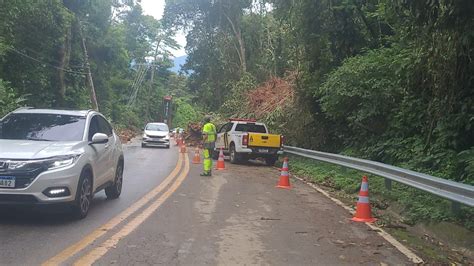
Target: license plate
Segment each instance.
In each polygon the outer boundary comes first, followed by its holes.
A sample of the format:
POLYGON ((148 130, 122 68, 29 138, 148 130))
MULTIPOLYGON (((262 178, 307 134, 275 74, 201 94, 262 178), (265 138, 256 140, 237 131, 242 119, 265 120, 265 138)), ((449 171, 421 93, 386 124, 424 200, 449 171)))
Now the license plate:
POLYGON ((15 177, 11 176, 0 176, 0 189, 1 187, 8 188, 14 188, 15 186, 15 177))
POLYGON ((270 151, 267 149, 259 149, 259 152, 263 153, 267 153, 270 151))

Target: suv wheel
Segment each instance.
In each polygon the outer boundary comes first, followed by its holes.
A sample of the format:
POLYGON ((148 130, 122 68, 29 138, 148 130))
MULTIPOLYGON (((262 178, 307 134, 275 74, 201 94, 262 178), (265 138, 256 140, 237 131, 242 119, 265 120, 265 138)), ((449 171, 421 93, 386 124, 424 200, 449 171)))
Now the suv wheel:
POLYGON ((77 189, 75 203, 73 207, 73 211, 75 218, 82 219, 86 217, 90 208, 91 203, 93 195, 92 194, 92 180, 91 176, 87 171, 83 171, 80 178, 77 189))
POLYGON ((105 189, 105 193, 108 199, 115 199, 119 197, 121 193, 122 189, 123 181, 123 165, 121 162, 117 165, 116 172, 114 183, 114 184, 106 188, 105 189))

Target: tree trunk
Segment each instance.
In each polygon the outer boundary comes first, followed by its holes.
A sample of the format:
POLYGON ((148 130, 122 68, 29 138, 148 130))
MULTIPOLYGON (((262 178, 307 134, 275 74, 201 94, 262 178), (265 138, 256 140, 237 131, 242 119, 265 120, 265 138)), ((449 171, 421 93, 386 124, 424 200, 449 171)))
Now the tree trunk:
POLYGON ((58 76, 59 86, 57 104, 58 107, 64 107, 65 103, 66 87, 65 77, 65 73, 64 69, 68 66, 70 57, 71 45, 71 27, 68 27, 66 32, 64 41, 60 47, 58 52, 60 64, 58 70, 58 76))
POLYGON ((82 28, 80 22, 78 22, 79 24, 79 31, 81 36, 83 52, 84 55, 85 65, 87 73, 87 84, 89 85, 90 91, 90 97, 92 108, 93 109, 99 111, 99 108, 96 95, 95 89, 91 72, 90 66, 85 38, 83 34, 82 28))
POLYGON ((237 52, 239 57, 241 68, 241 72, 243 73, 247 73, 246 56, 245 44, 244 42, 241 34, 241 30, 240 26, 236 27, 234 23, 226 13, 224 11, 224 15, 229 23, 231 27, 235 37, 237 39, 238 47, 237 52))

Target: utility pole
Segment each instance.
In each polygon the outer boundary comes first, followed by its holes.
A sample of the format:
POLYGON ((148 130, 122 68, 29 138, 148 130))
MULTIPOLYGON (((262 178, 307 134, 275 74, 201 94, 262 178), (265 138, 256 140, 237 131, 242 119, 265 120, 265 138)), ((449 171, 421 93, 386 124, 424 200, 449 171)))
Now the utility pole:
POLYGON ((87 49, 84 35, 83 34, 82 26, 80 20, 79 23, 79 29, 82 41, 82 46, 84 55, 86 71, 87 71, 87 79, 90 90, 90 98, 93 110, 99 111, 99 108, 96 95, 95 89, 91 72, 90 66, 87 49))
POLYGON ((152 66, 150 80, 150 91, 153 87, 154 78, 155 66, 158 56, 158 54, 159 46, 161 42, 161 37, 160 35, 154 52, 154 60, 152 66))
MULTIPOLYGON (((161 37, 162 36, 158 35, 158 38, 154 53, 154 60, 151 66, 150 84, 150 92, 152 92, 153 91, 154 77, 156 63, 158 56, 159 46, 161 42, 161 37)), ((167 120, 166 114, 164 120, 164 121, 168 121, 167 120)), ((166 123, 168 122, 164 122, 166 123)))

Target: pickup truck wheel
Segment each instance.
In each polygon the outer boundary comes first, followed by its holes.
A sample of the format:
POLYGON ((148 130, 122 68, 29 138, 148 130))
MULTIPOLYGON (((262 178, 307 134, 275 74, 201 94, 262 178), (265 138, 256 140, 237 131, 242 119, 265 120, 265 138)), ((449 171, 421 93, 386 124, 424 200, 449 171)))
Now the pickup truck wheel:
POLYGON ((230 147, 230 162, 233 164, 239 163, 241 161, 241 157, 239 153, 236 152, 235 147, 233 144, 230 147))
POLYGON ((213 160, 218 160, 219 156, 219 152, 215 150, 212 151, 212 155, 211 155, 213 160))
POLYGON ((273 166, 277 160, 279 158, 275 157, 267 157, 269 158, 265 158, 266 165, 271 166, 273 166))

